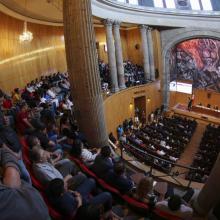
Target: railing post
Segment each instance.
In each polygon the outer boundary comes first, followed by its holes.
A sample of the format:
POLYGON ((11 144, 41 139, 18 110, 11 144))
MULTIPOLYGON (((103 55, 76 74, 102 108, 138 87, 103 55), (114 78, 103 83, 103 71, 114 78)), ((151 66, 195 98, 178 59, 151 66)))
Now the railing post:
MULTIPOLYGON (((192 175, 189 176, 189 181, 187 187, 188 188, 190 188, 190 186, 192 182, 192 175)), ((190 170, 189 168, 189 172, 190 174, 190 170)), ((195 170, 192 171, 195 172, 195 170)))
POLYGON ((150 177, 154 176, 152 174, 153 169, 152 164, 150 165, 150 169, 149 173, 150 177))
POLYGON ((153 165, 152 164, 154 163, 154 159, 151 155, 150 158, 151 156, 151 162, 150 167, 149 176, 152 177, 153 176, 152 173, 153 169, 153 165))
POLYGON ((121 156, 120 154, 122 161, 123 159, 123 145, 124 144, 120 143, 120 152, 121 156))

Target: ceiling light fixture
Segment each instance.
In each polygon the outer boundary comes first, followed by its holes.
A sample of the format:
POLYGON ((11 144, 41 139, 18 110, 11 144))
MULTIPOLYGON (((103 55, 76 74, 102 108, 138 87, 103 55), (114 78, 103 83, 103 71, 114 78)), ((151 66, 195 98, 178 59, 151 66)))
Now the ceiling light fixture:
POLYGON ((24 21, 24 30, 22 34, 20 35, 19 36, 19 40, 21 43, 26 42, 31 42, 33 38, 33 34, 29 31, 27 29, 27 23, 28 22, 24 21))

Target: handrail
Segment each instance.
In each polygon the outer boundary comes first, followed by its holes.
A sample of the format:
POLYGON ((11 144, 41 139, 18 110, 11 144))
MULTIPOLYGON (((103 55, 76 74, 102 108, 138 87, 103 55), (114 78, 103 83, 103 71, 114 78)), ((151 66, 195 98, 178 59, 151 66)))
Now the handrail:
MULTIPOLYGON (((129 144, 129 146, 133 146, 131 147, 141 152, 142 153, 143 153, 155 159, 171 164, 171 165, 179 167, 184 168, 191 170, 197 170, 199 169, 194 167, 182 165, 181 164, 177 164, 171 161, 158 157, 149 153, 138 148, 133 145, 129 144)), ((122 142, 121 145, 123 145, 122 142)))
MULTIPOLYGON (((200 170, 199 169, 194 167, 182 165, 181 164, 177 164, 173 162, 161 158, 144 151, 130 144, 127 146, 129 146, 145 155, 150 157, 151 159, 151 164, 149 165, 150 167, 149 175, 153 177, 160 178, 169 176, 170 177, 176 182, 180 185, 183 186, 181 182, 180 182, 174 177, 181 175, 185 174, 186 173, 173 172, 172 173, 170 172, 167 174, 161 176, 157 176, 153 175, 152 170, 153 172, 153 163, 154 159, 156 159, 172 165, 173 166, 187 169, 187 170, 195 172, 200 170)), ((138 160, 125 160, 123 157, 123 149, 126 148, 125 145, 126 144, 120 143, 121 156, 122 160, 127 161, 125 162, 134 161, 141 162, 137 159, 138 160)), ((189 181, 187 187, 189 188, 191 184, 192 180, 190 177, 188 180, 189 181)))

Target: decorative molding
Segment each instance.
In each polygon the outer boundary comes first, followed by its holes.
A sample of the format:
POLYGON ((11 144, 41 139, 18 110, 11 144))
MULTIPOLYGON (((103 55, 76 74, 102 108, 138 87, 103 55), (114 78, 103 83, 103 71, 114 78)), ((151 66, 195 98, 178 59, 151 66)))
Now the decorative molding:
POLYGON ((211 12, 205 11, 192 11, 173 9, 160 9, 152 7, 139 6, 128 4, 120 3, 115 1, 107 0, 92 0, 92 7, 93 15, 97 17, 104 18, 108 17, 108 18, 116 20, 120 20, 124 23, 137 24, 144 24, 152 26, 180 27, 201 27, 206 28, 208 27, 213 28, 220 29, 220 12, 216 12, 212 11, 211 12))
POLYGON ((105 26, 111 27, 113 25, 114 21, 112 19, 106 18, 108 19, 103 19, 102 22, 105 26))
POLYGON ((113 24, 115 26, 113 27, 117 27, 120 28, 121 22, 122 21, 116 20, 115 20, 113 24))
POLYGON ((143 24, 139 24, 141 25, 138 25, 138 28, 142 30, 146 30, 147 28, 147 26, 143 24))

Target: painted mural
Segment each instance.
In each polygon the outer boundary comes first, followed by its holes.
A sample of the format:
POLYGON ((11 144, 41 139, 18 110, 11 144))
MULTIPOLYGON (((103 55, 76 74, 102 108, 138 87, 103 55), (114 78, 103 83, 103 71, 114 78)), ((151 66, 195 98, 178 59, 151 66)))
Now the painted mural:
POLYGON ((202 39, 194 39, 185 41, 180 43, 172 50, 171 55, 171 74, 170 81, 177 80, 187 80, 192 82, 194 88, 204 88, 220 92, 220 40, 200 38, 202 39))

